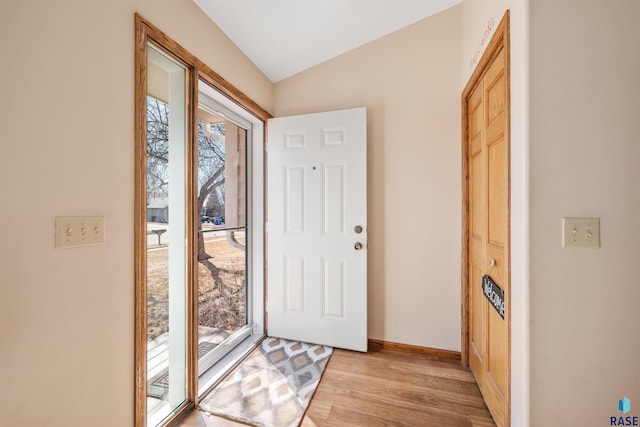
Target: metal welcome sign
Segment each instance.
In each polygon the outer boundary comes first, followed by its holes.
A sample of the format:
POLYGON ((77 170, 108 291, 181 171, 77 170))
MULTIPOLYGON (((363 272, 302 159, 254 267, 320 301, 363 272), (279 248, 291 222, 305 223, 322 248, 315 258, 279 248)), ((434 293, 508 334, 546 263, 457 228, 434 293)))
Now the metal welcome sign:
POLYGON ((489 275, 484 275, 482 279, 482 286, 484 295, 488 299, 491 304, 501 317, 504 320, 504 308, 505 304, 504 297, 504 293, 502 289, 493 281, 489 275))

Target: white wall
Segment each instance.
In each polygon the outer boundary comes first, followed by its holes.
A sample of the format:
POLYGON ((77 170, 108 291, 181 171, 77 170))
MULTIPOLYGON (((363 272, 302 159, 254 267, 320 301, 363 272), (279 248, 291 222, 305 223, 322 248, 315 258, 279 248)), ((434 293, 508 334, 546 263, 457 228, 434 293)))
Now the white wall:
POLYGON ((0 4, 0 312, 0 426, 125 426, 133 424, 134 350, 133 206, 134 174, 134 11, 139 12, 267 109, 271 108, 272 85, 190 0, 129 0, 59 1, 3 0, 0 4), (104 246, 59 250, 54 249, 54 217, 65 215, 104 215, 106 219, 106 242, 104 246))
POLYGON ((274 107, 276 116, 290 115, 362 106, 368 109, 368 148, 369 318, 368 333, 370 338, 457 351, 460 347, 460 108, 458 80, 460 42, 460 10, 455 7, 277 83, 275 87, 274 107))
POLYGON ((631 415, 640 416, 640 366, 640 166, 640 3, 636 0, 531 0, 531 204, 531 426, 565 425, 596 426, 609 425, 610 416, 623 415, 617 411, 617 401, 626 395, 631 401, 631 415), (561 218, 566 216, 592 216, 601 218, 601 249, 561 248, 561 218))
POLYGON ((513 427, 525 427, 529 425, 529 262, 528 210, 529 206, 528 182, 529 178, 528 156, 529 144, 529 88, 528 84, 529 72, 529 19, 528 0, 464 0, 462 4, 462 61, 460 92, 464 88, 506 10, 510 10, 510 20, 511 60, 510 64, 511 92, 511 267, 511 369, 511 417, 513 427))

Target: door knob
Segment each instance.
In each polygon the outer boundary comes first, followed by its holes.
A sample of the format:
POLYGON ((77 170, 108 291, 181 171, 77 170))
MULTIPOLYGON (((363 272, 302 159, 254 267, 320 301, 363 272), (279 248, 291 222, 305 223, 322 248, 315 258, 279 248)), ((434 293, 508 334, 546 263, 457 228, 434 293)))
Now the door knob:
POLYGON ((363 247, 362 243, 358 242, 356 244, 355 242, 354 249, 357 250, 361 250, 363 247))
POLYGON ((354 230, 356 234, 360 234, 363 230, 362 226, 357 225, 357 226, 354 227, 354 230))
POLYGON ((497 261, 496 260, 492 258, 493 259, 490 259, 489 263, 491 267, 495 267, 497 265, 497 261))

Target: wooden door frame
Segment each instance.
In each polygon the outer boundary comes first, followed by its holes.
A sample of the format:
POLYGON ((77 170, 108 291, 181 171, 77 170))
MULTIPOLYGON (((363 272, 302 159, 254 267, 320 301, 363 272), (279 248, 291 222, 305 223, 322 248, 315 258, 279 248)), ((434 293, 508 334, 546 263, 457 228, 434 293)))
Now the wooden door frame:
POLYGON ((505 110, 507 114, 506 119, 506 154, 509 164, 507 172, 507 187, 508 191, 507 204, 509 215, 507 219, 507 261, 509 276, 505 309, 508 313, 507 334, 507 362, 508 366, 505 421, 510 425, 511 381, 511 256, 511 229, 510 222, 511 202, 510 146, 511 142, 510 127, 510 33, 509 24, 510 12, 506 10, 489 43, 467 83, 461 95, 462 109, 462 246, 461 281, 461 360, 464 366, 469 366, 469 336, 470 322, 469 313, 470 299, 469 254, 470 246, 469 242, 470 224, 469 193, 469 147, 468 143, 469 135, 468 129, 469 122, 468 99, 500 51, 504 52, 505 63, 506 97, 505 110))

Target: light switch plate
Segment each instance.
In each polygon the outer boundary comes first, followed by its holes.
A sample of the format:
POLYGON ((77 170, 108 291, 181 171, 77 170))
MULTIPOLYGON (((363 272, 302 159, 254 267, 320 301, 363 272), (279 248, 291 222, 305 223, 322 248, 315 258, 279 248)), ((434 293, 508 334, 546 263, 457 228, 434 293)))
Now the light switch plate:
POLYGON ((567 217, 563 219, 563 247, 568 247, 572 246, 581 247, 589 247, 600 248, 600 218, 587 218, 567 217))
POLYGON ((104 244, 104 217, 100 216, 93 216, 89 217, 56 217, 55 224, 55 245, 57 249, 104 244))

